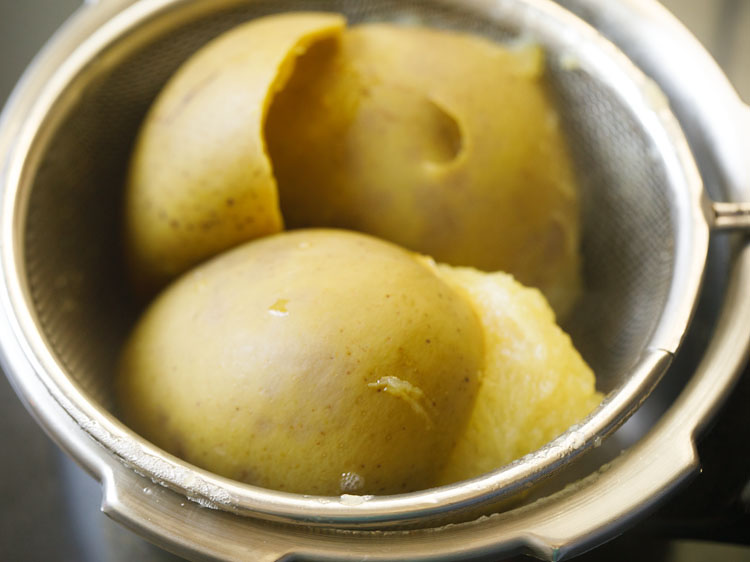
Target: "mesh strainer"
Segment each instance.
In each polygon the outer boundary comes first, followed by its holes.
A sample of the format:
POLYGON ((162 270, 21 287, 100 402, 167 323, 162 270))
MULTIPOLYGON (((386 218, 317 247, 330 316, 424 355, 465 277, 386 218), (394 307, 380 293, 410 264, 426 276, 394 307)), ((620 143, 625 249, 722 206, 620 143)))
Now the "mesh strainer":
MULTIPOLYGON (((1 227, 4 320, 1 333, 6 372, 53 436, 104 483, 104 508, 142 533, 185 553, 242 559, 276 559, 292 551, 326 558, 369 557, 373 559, 450 557, 464 549, 467 556, 526 546, 547 557, 559 556, 560 548, 576 549, 604 534, 616 513, 611 506, 594 508, 594 488, 607 491, 608 481, 600 472, 552 496, 479 520, 477 516, 501 510, 500 502, 555 474, 615 430, 638 408, 664 374, 686 331, 700 290, 711 228, 749 227, 749 205, 708 201, 702 183, 713 163, 694 159, 711 136, 695 130, 701 119, 677 121, 664 90, 681 110, 684 98, 671 92, 677 83, 654 55, 646 57, 639 50, 661 39, 638 24, 660 25, 691 47, 693 43, 668 17, 649 3, 623 0, 601 7, 593 0, 570 1, 564 6, 545 0, 164 0, 112 1, 81 11, 42 56, 8 106, 0 133, 3 195, 1 227), (168 455, 129 431, 113 416, 112 378, 118 350, 137 313, 130 301, 120 260, 119 221, 123 180, 134 137, 149 104, 176 67, 205 42, 242 21, 275 12, 304 9, 346 13, 350 22, 395 21, 468 31, 502 41, 531 39, 547 47, 550 85, 561 111, 582 187, 585 295, 567 327, 596 374, 607 399, 591 416, 543 448, 489 475, 448 487, 398 496, 322 498, 272 492, 220 478, 168 455), (588 521, 563 522, 554 514, 589 508, 588 521), (658 84, 641 71, 645 57, 658 84), (629 57, 603 34, 629 48, 629 57)), ((735 316, 748 309, 747 295, 733 304, 716 336, 734 351, 723 353, 718 387, 699 416, 688 420, 683 444, 658 482, 645 485, 640 495, 658 491, 695 465, 691 435, 728 387, 747 346, 747 334, 738 335, 735 316)), ((731 110, 747 121, 743 134, 750 135, 750 114, 730 92, 731 110)), ((734 259, 737 276, 749 276, 747 255, 734 259)), ((620 507, 627 511, 640 496, 633 496, 620 507)), ((630 464, 618 459, 611 474, 630 464)), ((749 200, 747 176, 740 198, 749 200)), ((656 447, 645 440, 640 455, 656 447)))

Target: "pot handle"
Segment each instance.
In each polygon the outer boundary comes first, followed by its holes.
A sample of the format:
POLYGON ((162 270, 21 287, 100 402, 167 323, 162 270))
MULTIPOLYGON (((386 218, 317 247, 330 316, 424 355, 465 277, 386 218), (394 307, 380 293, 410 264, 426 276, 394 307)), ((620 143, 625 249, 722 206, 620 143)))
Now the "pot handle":
POLYGON ((747 405, 750 400, 750 364, 709 428, 698 440, 697 447, 701 468, 700 473, 675 497, 667 503, 650 519, 642 524, 637 531, 647 535, 668 538, 717 541, 750 545, 750 457, 747 453, 747 445, 750 440, 750 417, 747 405))
POLYGON ((125 465, 115 461, 101 466, 102 498, 101 510, 112 519, 133 531, 141 537, 186 559, 215 559, 219 555, 222 560, 233 561, 282 562, 291 556, 292 543, 279 540, 277 525, 204 507, 169 489, 139 475, 125 465), (240 532, 244 540, 240 543, 236 540, 240 532))

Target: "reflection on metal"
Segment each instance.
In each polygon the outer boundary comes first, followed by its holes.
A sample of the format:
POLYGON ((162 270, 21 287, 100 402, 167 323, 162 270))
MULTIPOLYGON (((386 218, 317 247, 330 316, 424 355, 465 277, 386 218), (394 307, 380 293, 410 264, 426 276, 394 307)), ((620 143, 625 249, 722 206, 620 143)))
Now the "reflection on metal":
POLYGON ((750 203, 737 203, 713 202, 714 220, 714 228, 721 230, 736 230, 743 229, 750 230, 750 203))

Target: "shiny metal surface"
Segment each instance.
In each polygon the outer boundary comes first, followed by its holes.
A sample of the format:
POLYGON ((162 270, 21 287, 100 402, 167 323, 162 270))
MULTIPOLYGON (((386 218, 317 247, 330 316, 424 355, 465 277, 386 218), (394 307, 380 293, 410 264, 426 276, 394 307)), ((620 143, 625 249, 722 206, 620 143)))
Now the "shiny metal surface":
MULTIPOLYGON (((98 134, 99 119, 89 126, 85 114, 72 113, 83 96, 93 103, 100 90, 89 91, 89 84, 106 84, 108 74, 154 39, 216 13, 217 4, 161 2, 149 10, 143 2, 134 4, 105 21, 92 36, 81 42, 34 97, 35 103, 24 118, 9 161, 3 211, 4 259, 13 323, 17 322, 16 337, 29 347, 27 354, 50 392, 90 435, 138 470, 188 496, 215 507, 272 520, 346 528, 386 527, 404 524, 422 526, 474 516, 483 508, 539 480, 586 450, 621 424, 638 406, 660 378, 682 338, 697 294, 707 243, 707 230, 700 197, 700 180, 677 124, 671 118, 665 98, 608 44, 581 23, 547 2, 471 2, 471 9, 510 28, 520 27, 546 43, 549 51, 575 58, 579 67, 591 76, 610 86, 615 97, 638 117, 631 127, 642 127, 670 189, 675 242, 660 251, 674 254, 670 269, 641 274, 648 283, 657 274, 668 275, 669 293, 661 297, 659 284, 653 305, 633 318, 637 327, 641 344, 620 352, 627 370, 598 369, 600 384, 608 375, 615 385, 603 405, 589 419, 532 455, 471 483, 400 496, 365 498, 353 504, 350 498, 309 498, 255 488, 223 479, 169 456, 126 429, 107 410, 107 388, 101 382, 111 364, 91 354, 91 337, 96 337, 96 351, 109 347, 105 326, 70 333, 67 328, 78 309, 87 306, 77 291, 63 292, 73 277, 86 286, 84 298, 103 290, 125 301, 113 283, 103 287, 85 284, 107 265, 76 261, 91 234, 107 236, 96 221, 79 241, 70 225, 86 224, 75 214, 67 189, 76 194, 88 183, 96 190, 102 180, 75 175, 68 189, 61 171, 53 172, 43 192, 43 160, 47 152, 66 162, 68 173, 77 174, 78 168, 91 166, 86 158, 77 160, 75 138, 56 142, 57 131, 66 128, 69 113, 75 115, 74 136, 98 134), (55 217, 64 216, 63 230, 55 231, 55 217), (70 239, 71 254, 59 243, 70 239), (57 305, 61 301, 71 304, 61 311, 57 305)), ((109 307, 108 302, 96 301, 92 313, 101 316, 109 307)), ((109 326, 117 323, 119 310, 105 317, 109 326)), ((434 4, 415 5, 413 10, 429 12, 434 4)), ((627 328, 628 315, 619 318, 620 333, 627 328)), ((392 4, 386 4, 379 16, 397 11, 392 4)), ((224 2, 225 9, 246 5, 240 2, 224 2)), ((638 296, 642 299, 650 298, 643 283, 638 296)), ((630 210, 631 223, 641 216, 630 210)), ((356 20, 358 3, 349 15, 356 20)), ((633 227, 628 244, 635 244, 633 227)), ((93 193, 85 192, 78 197, 92 198, 93 193)), ((368 17, 375 5, 367 3, 368 17)))
MULTIPOLYGON (((726 394, 746 353, 748 336, 740 320, 749 316, 747 288, 749 276, 747 250, 739 242, 724 310, 714 340, 692 380, 676 404, 648 434, 629 451, 575 485, 522 508, 467 524, 392 534, 311 530, 308 526, 285 526, 199 508, 181 495, 151 483, 117 461, 107 449, 135 462, 145 453, 164 463, 163 454, 142 444, 133 453, 132 444, 113 442, 124 437, 116 421, 100 414, 95 403, 88 411, 70 402, 81 398, 80 391, 70 384, 53 359, 43 358, 17 335, 35 332, 34 319, 21 319, 27 328, 2 326, 1 338, 4 343, 4 365, 22 385, 21 391, 59 443, 104 483, 104 510, 140 532, 187 555, 214 555, 232 559, 274 560, 291 551, 322 557, 347 559, 367 555, 377 559, 435 559, 492 552, 511 552, 523 547, 551 560, 600 542, 663 495, 697 466, 692 438, 726 394), (103 448, 88 437, 93 436, 107 447, 103 448), (623 490, 622 481, 633 484, 623 490)), ((680 112, 691 115, 685 128, 722 138, 723 133, 714 129, 746 111, 728 87, 725 92, 704 91, 680 112), (703 107, 719 94, 727 105, 703 107), (724 120, 712 121, 721 112, 724 120)), ((693 41, 667 15, 641 2, 621 2, 618 22, 651 23, 661 33, 650 36, 639 30, 638 41, 617 43, 625 50, 637 44, 637 50, 669 40, 695 48, 693 41)), ((723 151, 710 145, 698 158, 705 178, 707 169, 721 174, 720 194, 729 200, 748 201, 749 173, 736 149, 723 151)), ((6 118, 0 149, 13 142, 33 144, 22 134, 36 118, 41 122, 45 103, 52 105, 57 99, 62 83, 45 86, 40 74, 26 83, 27 92, 40 91, 45 93, 31 108, 32 95, 16 102, 16 112, 30 116, 22 124, 6 118), (23 131, 19 142, 14 133, 23 131)), ((94 49, 116 25, 99 26, 118 12, 115 1, 106 4, 107 12, 81 12, 76 33, 98 29, 88 48, 94 49)), ((62 65, 83 67, 87 57, 79 48, 79 39, 70 34, 66 45, 78 54, 79 60, 65 58, 64 49, 56 49, 59 58, 48 52, 50 69, 62 65)), ((684 77, 665 72, 651 57, 647 61, 650 73, 665 91, 680 90, 684 77)), ((216 502, 216 494, 202 485, 215 485, 208 474, 204 482, 190 482, 196 475, 188 475, 187 492, 216 502)), ((373 516, 364 508, 339 502, 330 510, 344 518, 373 516)), ((13 210, 4 206, 3 240, 15 240, 13 210)), ((571 9, 594 19, 598 14, 594 2, 568 2, 571 9)), ((570 434, 560 446, 564 451, 573 441, 593 444, 594 434, 570 434)), ((13 296, 3 295, 5 310, 15 309, 11 299, 22 300, 23 287, 13 296)), ((665 347, 676 346, 681 333, 664 335, 665 347)), ((718 71, 703 53, 698 59, 709 73, 718 71)), ((399 508, 398 502, 379 506, 384 512, 373 511, 377 516, 399 508)), ((476 490, 462 490, 458 498, 476 501, 476 490)), ((740 146, 748 146, 749 127, 741 131, 740 146)), ((414 515, 414 497, 405 499, 404 508, 414 515)), ((21 182, 23 165, 9 172, 21 182)), ((310 512, 296 514, 300 517, 320 518, 317 510, 310 512)), ((611 35, 622 34, 620 27, 613 25, 611 35)), ((693 146, 702 138, 688 134, 693 146)), ((35 341, 30 345, 42 348, 45 342, 35 341)), ((261 501, 277 502, 273 494, 261 501)), ((163 471, 175 470, 167 461, 163 471)), ((657 365, 666 356, 656 354, 657 365)), ((649 392, 634 381, 640 392, 649 392)), ((446 498, 431 496, 429 502, 446 498)), ((700 278, 700 271, 687 276, 700 278)), ((257 505, 243 506, 254 511, 257 505)))
POLYGON ((712 206, 714 213, 713 224, 716 229, 726 230, 741 229, 746 229, 750 228, 750 204, 744 203, 727 203, 715 202, 712 206))

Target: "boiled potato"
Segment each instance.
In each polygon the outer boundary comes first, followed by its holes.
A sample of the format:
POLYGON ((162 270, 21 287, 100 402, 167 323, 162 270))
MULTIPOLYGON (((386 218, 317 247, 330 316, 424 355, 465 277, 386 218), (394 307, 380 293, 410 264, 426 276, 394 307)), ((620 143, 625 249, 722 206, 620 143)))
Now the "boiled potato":
POLYGON ((544 59, 538 46, 504 48, 483 39, 452 32, 368 24, 346 30, 341 15, 300 13, 258 19, 217 38, 188 61, 165 88, 148 115, 134 151, 126 195, 125 244, 137 290, 149 296, 181 274, 145 311, 124 349, 117 384, 122 419, 165 450, 218 474, 267 488, 309 494, 392 494, 455 482, 493 470, 537 448, 581 419, 601 401, 591 372, 560 328, 546 299, 561 317, 570 310, 580 289, 578 207, 575 181, 556 113, 542 84, 544 59), (365 234, 307 226, 355 229, 433 257, 446 266, 365 234), (285 223, 297 231, 279 234, 285 223))
POLYGON ((288 83, 276 96, 269 110, 266 132, 270 154, 278 182, 282 211, 289 228, 327 225, 367 232, 450 264, 471 266, 487 271, 506 270, 524 284, 541 288, 561 317, 569 311, 579 291, 579 228, 577 194, 571 165, 556 112, 543 84, 544 56, 539 46, 506 48, 481 38, 452 32, 381 24, 353 27, 343 34, 336 48, 317 45, 301 57, 288 83))
POLYGON ((509 49, 480 38, 453 32, 378 24, 345 28, 341 15, 296 13, 272 16, 249 22, 216 39, 191 57, 164 89, 147 117, 134 152, 127 190, 125 238, 134 279, 141 292, 150 293, 199 262, 237 244, 287 227, 334 226, 367 232, 450 264, 472 266, 487 271, 506 270, 525 284, 541 288, 560 316, 567 315, 579 291, 579 234, 576 186, 557 115, 543 84, 544 56, 538 46, 509 49))
POLYGON ((164 292, 145 313, 124 350, 118 385, 121 413, 130 426, 166 450, 214 473, 268 488, 308 494, 372 493, 390 494, 423 488, 436 482, 469 417, 484 360, 482 328, 473 307, 409 252, 365 235, 340 231, 308 230, 272 236, 243 245, 191 271, 164 292))
POLYGON ((455 482, 494 470, 539 447, 585 417, 602 399, 594 388, 594 375, 554 320, 554 314, 539 291, 523 287, 508 275, 442 265, 365 235, 335 230, 301 230, 252 241, 195 269, 169 288, 145 313, 124 350, 118 382, 120 406, 124 419, 137 431, 170 452, 215 473, 268 488, 308 494, 394 494, 455 482))
POLYGON ((340 15, 301 13, 256 20, 230 31, 216 39, 188 60, 165 87, 147 116, 134 150, 126 192, 125 215, 125 244, 135 285, 142 294, 149 295, 175 277, 201 261, 241 242, 280 231, 283 225, 272 167, 266 151, 263 131, 268 108, 275 92, 283 87, 291 72, 296 58, 313 43, 340 35, 345 21, 340 15))
POLYGON ((486 274, 469 268, 456 268, 440 265, 439 276, 471 302, 480 317, 485 340, 485 367, 468 425, 462 434, 439 481, 445 485, 484 474, 539 448, 581 420, 601 402, 602 394, 596 391, 594 374, 575 349, 568 335, 556 325, 553 311, 539 291, 524 287, 505 273, 486 274))

